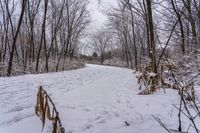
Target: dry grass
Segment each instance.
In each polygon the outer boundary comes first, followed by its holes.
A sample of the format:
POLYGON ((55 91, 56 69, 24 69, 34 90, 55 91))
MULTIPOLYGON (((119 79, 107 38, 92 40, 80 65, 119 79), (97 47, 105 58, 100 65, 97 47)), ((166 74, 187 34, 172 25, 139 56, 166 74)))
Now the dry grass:
POLYGON ((42 128, 44 128, 45 122, 47 119, 52 122, 52 133, 64 133, 65 131, 65 130, 62 126, 62 124, 59 117, 59 113, 56 108, 53 102, 47 93, 42 87, 43 86, 40 86, 38 91, 37 98, 37 103, 35 109, 36 115, 41 119, 42 123, 42 128))

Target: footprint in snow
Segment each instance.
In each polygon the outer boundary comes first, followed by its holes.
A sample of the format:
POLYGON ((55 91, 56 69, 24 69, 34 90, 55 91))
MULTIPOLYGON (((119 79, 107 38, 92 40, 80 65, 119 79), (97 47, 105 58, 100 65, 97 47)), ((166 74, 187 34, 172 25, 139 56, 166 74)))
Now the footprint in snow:
POLYGON ((17 112, 19 112, 25 109, 33 107, 29 105, 27 106, 16 106, 13 108, 7 111, 6 113, 17 112))
POLYGON ((7 120, 9 121, 5 121, 1 123, 0 122, 0 126, 5 125, 9 125, 20 121, 27 118, 35 116, 34 112, 33 114, 29 114, 23 115, 19 114, 15 116, 11 119, 7 120))
POLYGON ((84 125, 83 124, 82 130, 84 131, 89 130, 92 126, 93 128, 93 125, 88 123, 84 125))
POLYGON ((66 131, 66 133, 73 133, 75 131, 72 130, 68 130, 70 131, 66 131))
POLYGON ((87 112, 90 112, 91 110, 86 108, 82 109, 87 112))

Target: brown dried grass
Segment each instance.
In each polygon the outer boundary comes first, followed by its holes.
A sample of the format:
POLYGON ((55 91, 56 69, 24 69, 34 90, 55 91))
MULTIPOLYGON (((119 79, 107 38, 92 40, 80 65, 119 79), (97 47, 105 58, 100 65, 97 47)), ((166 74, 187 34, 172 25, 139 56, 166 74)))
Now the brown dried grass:
POLYGON ((56 108, 53 102, 47 93, 42 87, 43 86, 40 86, 37 94, 37 103, 35 108, 35 112, 37 116, 41 119, 42 123, 42 130, 44 127, 46 119, 52 122, 52 133, 64 133, 65 131, 65 130, 62 126, 62 124, 59 117, 59 113, 56 108))

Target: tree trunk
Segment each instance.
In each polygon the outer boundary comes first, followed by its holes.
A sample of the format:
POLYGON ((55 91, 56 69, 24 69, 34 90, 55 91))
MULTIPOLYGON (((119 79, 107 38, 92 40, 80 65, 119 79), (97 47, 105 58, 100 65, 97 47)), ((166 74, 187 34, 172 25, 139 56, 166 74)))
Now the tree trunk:
POLYGON ((156 56, 156 48, 154 34, 154 27, 153 23, 152 10, 152 1, 150 0, 146 0, 147 4, 148 17, 149 29, 150 43, 150 47, 151 63, 152 71, 155 73, 157 73, 156 56))
MULTIPOLYGON (((42 27, 42 33, 40 43, 39 50, 37 56, 36 68, 36 72, 38 72, 39 64, 40 56, 43 42, 44 40, 44 44, 45 46, 43 46, 46 47, 45 32, 46 21, 47 9, 48 4, 48 0, 44 0, 45 1, 45 5, 44 5, 45 7, 44 11, 44 15, 42 27)), ((45 52, 46 60, 47 62, 47 53, 46 48, 45 48, 45 52)), ((49 68, 45 67, 47 70, 48 72, 48 69, 49 68)))
MULTIPOLYGON (((132 34, 133 38, 132 36, 133 40, 134 50, 134 54, 135 60, 134 58, 135 64, 134 63, 136 71, 138 68, 137 54, 136 40, 135 31, 135 26, 133 13, 130 3, 129 4, 129 8, 131 13, 131 17, 132 21, 131 20, 132 24, 132 32, 133 36, 132 34)), ((132 60, 131 61, 132 63, 132 60)))
POLYGON ((181 16, 179 12, 176 8, 174 2, 174 0, 171 0, 171 2, 174 12, 175 12, 178 19, 179 25, 180 25, 181 37, 182 42, 181 45, 181 49, 183 54, 185 54, 185 38, 183 24, 181 18, 181 16))
POLYGON ((22 8, 19 19, 17 29, 13 39, 12 47, 11 51, 8 65, 7 74, 9 77, 11 75, 12 67, 13 60, 15 48, 16 48, 16 44, 18 36, 20 29, 22 23, 25 10, 26 6, 27 0, 23 0, 22 3, 22 8))
POLYGON ((183 0, 182 1, 187 10, 188 14, 188 19, 190 23, 192 32, 192 46, 193 44, 195 48, 197 45, 197 37, 196 28, 196 24, 192 14, 191 4, 191 0, 185 0, 187 1, 183 0))

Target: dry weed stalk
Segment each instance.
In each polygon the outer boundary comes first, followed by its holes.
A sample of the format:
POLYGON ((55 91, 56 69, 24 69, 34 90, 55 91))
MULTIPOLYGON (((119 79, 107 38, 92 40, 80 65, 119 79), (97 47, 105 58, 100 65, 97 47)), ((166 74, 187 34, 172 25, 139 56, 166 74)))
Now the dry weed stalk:
POLYGON ((139 93, 139 95, 146 95, 151 94, 156 91, 158 85, 157 82, 158 84, 157 77, 158 76, 149 76, 145 82, 146 86, 146 89, 139 93))
POLYGON ((43 86, 40 86, 37 94, 37 103, 35 108, 35 112, 38 117, 40 117, 40 118, 42 122, 42 129, 44 128, 45 122, 46 119, 50 120, 52 123, 52 133, 64 133, 65 131, 65 130, 62 126, 62 124, 59 117, 59 113, 56 108, 54 104, 51 99, 47 93, 42 87, 43 86))
MULTIPOLYGON (((157 89, 164 88, 169 88, 173 89, 178 90, 178 86, 174 83, 170 83, 166 82, 165 77, 163 74, 165 71, 175 71, 177 70, 177 66, 175 64, 163 63, 159 66, 160 73, 156 74, 152 76, 151 70, 150 66, 146 66, 143 71, 142 71, 140 75, 136 76, 138 79, 138 84, 140 84, 139 90, 141 89, 141 85, 144 85, 145 89, 138 94, 140 95, 146 95, 151 94, 157 90, 157 89)), ((193 91, 193 87, 186 87, 186 90, 191 91, 193 91), (187 89, 190 88, 190 90, 187 89)), ((170 77, 169 75, 168 77, 170 77)), ((191 86, 191 84, 189 85, 191 86)))
POLYGON ((152 70, 151 65, 147 66, 146 66, 143 71, 142 71, 140 75, 137 76, 138 80, 138 84, 140 84, 140 86, 139 91, 141 88, 142 83, 145 87, 145 89, 138 94, 141 95, 148 95, 153 93, 159 88, 158 86, 159 84, 158 79, 159 81, 159 76, 156 74, 151 72, 152 70))

